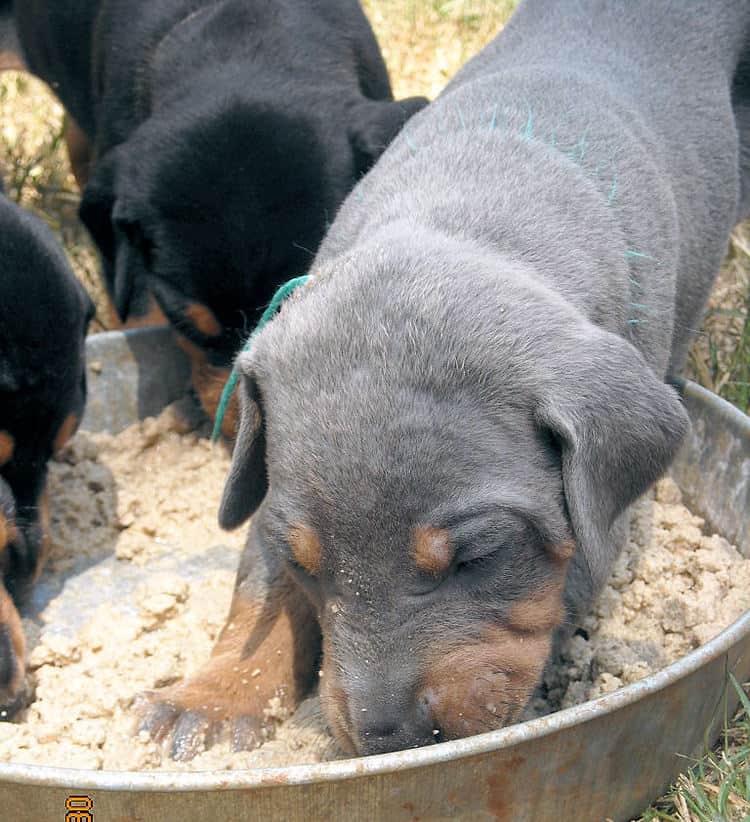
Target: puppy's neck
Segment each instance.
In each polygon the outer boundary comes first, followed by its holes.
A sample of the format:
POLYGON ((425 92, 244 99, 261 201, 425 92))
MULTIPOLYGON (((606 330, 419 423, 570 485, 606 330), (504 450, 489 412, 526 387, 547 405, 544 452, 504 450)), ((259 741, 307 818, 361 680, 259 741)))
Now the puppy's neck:
MULTIPOLYGON (((654 324, 629 324, 631 304, 656 303, 648 268, 635 279, 632 253, 641 253, 641 246, 630 242, 629 227, 633 220, 623 218, 623 211, 609 202, 607 191, 580 165, 572 161, 557 147, 508 132, 471 131, 434 131, 427 134, 419 126, 413 135, 401 137, 348 199, 320 250, 316 267, 342 254, 348 256, 377 237, 386 245, 400 235, 411 235, 413 243, 427 247, 437 236, 457 250, 468 244, 484 255, 491 267, 494 254, 499 268, 509 260, 525 269, 539 284, 558 294, 584 317, 599 326, 635 341, 653 332, 654 324)), ((642 346, 656 351, 666 346, 642 346)), ((670 331, 658 326, 666 336, 670 331)))

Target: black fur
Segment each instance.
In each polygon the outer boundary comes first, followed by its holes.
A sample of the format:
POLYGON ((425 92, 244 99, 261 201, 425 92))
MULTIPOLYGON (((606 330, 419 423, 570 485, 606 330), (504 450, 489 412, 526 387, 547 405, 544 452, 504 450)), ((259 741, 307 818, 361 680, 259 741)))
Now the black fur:
MULTIPOLYGON (((4 523, 4 542, 0 546, 0 598, 7 589, 17 601, 25 595, 38 572, 43 558, 44 528, 40 508, 45 489, 48 462, 63 425, 70 416, 80 421, 85 403, 86 387, 84 346, 86 330, 94 311, 93 303, 75 277, 51 232, 39 219, 23 211, 0 193, 0 431, 6 456, 9 442, 13 454, 0 465, 0 515, 4 523)), ((0 706, 14 704, 18 693, 9 693, 0 680, 0 706)), ((15 660, 5 658, 6 642, 0 649, 0 670, 12 670, 15 660)), ((0 621, 0 631, 8 625, 0 621)))
POLYGON ((14 13, 29 69, 50 83, 93 147, 80 213, 101 251, 107 286, 122 319, 148 313, 150 292, 179 332, 201 348, 213 366, 226 366, 278 284, 307 270, 326 228, 348 191, 388 144, 408 116, 426 103, 420 97, 394 103, 385 67, 370 27, 356 0, 109 0, 17 0, 14 13), (206 335, 185 312, 193 302, 210 308, 222 329, 206 335))

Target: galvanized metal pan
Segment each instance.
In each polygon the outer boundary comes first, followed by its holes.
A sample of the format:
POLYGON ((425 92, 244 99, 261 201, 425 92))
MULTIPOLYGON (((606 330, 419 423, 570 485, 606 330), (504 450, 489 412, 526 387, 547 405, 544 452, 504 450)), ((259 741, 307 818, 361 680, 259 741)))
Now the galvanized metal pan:
MULTIPOLYGON (((725 717, 733 712, 738 702, 729 682, 730 672, 740 681, 750 680, 750 611, 714 640, 657 674, 600 699, 503 730, 420 749, 367 758, 296 767, 227 772, 165 773, 98 772, 0 763, 0 819, 37 822, 66 819, 66 808, 93 815, 67 818, 130 822, 184 822, 188 820, 379 820, 438 820, 442 819, 580 822, 629 819, 641 812, 705 746, 715 740, 725 717)), ((747 515, 750 492, 750 420, 710 393, 690 383, 683 385, 685 402, 693 421, 693 430, 673 471, 696 511, 708 517, 714 527, 749 553, 747 515)), ((128 334, 107 343, 126 346, 124 360, 136 359, 135 373, 148 369, 155 345, 140 345, 145 340, 169 342, 166 332, 136 332, 140 335, 137 355, 128 334)))

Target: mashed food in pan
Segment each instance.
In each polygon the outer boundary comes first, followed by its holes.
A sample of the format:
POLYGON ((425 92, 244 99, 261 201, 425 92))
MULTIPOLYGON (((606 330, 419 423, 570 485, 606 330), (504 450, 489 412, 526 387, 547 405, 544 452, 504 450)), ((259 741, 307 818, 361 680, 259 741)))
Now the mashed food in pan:
MULTIPOLYGON (((164 749, 147 738, 134 737, 133 698, 139 692, 171 684, 191 674, 206 660, 227 613, 245 532, 223 533, 216 524, 216 510, 230 458, 195 433, 180 410, 171 406, 156 419, 149 419, 115 436, 79 433, 51 467, 52 547, 49 562, 24 621, 29 647, 29 677, 35 700, 14 722, 0 723, 0 761, 96 769, 205 770, 287 765, 333 759, 342 754, 327 732, 316 696, 307 699, 291 717, 269 703, 268 714, 276 726, 275 736, 255 751, 235 754, 222 742, 187 763, 172 763, 164 749)), ((716 635, 750 607, 750 564, 723 537, 704 534, 703 522, 682 505, 678 488, 668 478, 634 508, 630 541, 590 615, 564 648, 561 660, 547 672, 540 693, 528 710, 531 715, 573 705, 610 692, 658 670, 716 635)))

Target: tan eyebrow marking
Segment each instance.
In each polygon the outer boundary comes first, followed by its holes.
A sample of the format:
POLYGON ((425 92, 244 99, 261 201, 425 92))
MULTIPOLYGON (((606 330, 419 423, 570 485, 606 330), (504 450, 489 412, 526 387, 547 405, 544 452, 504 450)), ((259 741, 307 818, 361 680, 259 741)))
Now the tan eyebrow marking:
POLYGON ((550 543, 545 546, 547 552, 555 562, 567 563, 572 557, 575 551, 576 545, 575 540, 571 539, 567 539, 560 542, 554 543, 550 543))
POLYGON ((299 524, 292 526, 288 534, 288 541, 295 559, 304 569, 314 576, 320 572, 322 560, 322 547, 318 536, 314 530, 306 525, 299 524))
POLYGON ((437 576, 447 570, 453 560, 454 550, 447 530, 430 526, 420 526, 414 529, 412 540, 412 556, 417 568, 430 575, 437 576))

